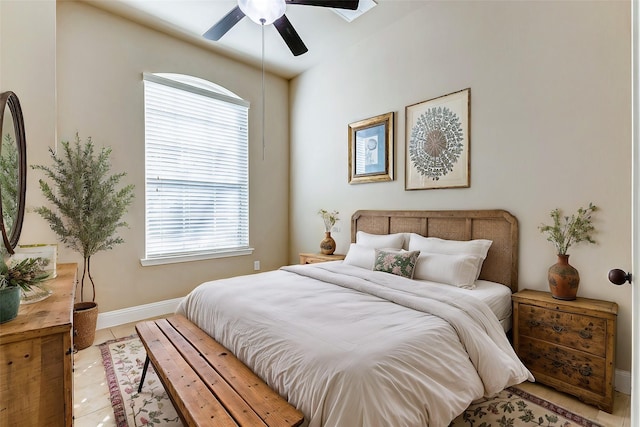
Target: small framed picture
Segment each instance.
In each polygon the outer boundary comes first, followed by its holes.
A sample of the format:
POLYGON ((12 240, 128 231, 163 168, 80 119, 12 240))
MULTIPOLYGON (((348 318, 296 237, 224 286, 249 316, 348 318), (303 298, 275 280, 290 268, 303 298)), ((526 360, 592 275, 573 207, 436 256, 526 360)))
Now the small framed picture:
POLYGON ((56 268, 57 260, 57 244, 32 244, 30 245, 19 245, 15 248, 15 252, 11 257, 17 261, 20 261, 29 258, 41 258, 42 262, 43 270, 49 274, 48 279, 56 278, 57 274, 56 268))
POLYGON ((470 119, 470 88, 466 89, 406 107, 405 190, 437 189, 444 188, 470 187, 469 167, 470 163, 469 149, 470 145, 469 127, 470 119))
POLYGON ((349 180, 350 184, 393 180, 393 159, 394 145, 393 141, 394 129, 394 113, 391 112, 349 124, 349 180))

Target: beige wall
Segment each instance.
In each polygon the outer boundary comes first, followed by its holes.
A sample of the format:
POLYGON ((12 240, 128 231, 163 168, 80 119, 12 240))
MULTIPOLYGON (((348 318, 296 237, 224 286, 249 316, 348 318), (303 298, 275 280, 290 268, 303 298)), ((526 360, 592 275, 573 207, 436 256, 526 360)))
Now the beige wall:
POLYGON ((602 209, 595 217, 598 245, 572 246, 570 261, 581 273, 580 296, 616 301, 620 305, 617 368, 631 370, 631 286, 615 287, 606 280, 610 268, 631 269, 631 155, 630 2, 466 2, 413 2, 415 9, 411 15, 380 30, 341 57, 324 62, 291 81, 291 249, 288 260, 295 263, 298 252, 316 251, 323 236, 323 225, 316 213, 319 208, 341 211, 340 231, 333 233, 339 252, 345 253, 350 239, 350 216, 356 209, 506 209, 518 217, 520 229, 520 287, 547 290, 546 271, 555 261, 554 247, 536 229, 542 223, 549 223, 548 212, 557 206, 569 214, 592 201, 602 209), (404 191, 405 127, 405 106, 471 87, 471 186, 467 189, 404 191), (396 111, 396 181, 351 185, 347 184, 348 123, 391 111, 396 111))
MULTIPOLYGON (((127 179, 136 185, 136 200, 126 219, 132 227, 122 233, 126 243, 94 257, 93 264, 101 312, 182 296, 203 280, 252 272, 253 261, 259 259, 265 271, 296 260, 298 251, 316 251, 324 229, 316 211, 321 208, 341 210, 340 232, 333 233, 341 253, 349 246, 349 217, 354 210, 367 208, 431 209, 504 208, 515 214, 520 220, 520 288, 546 289, 546 270, 554 261, 553 248, 536 229, 540 223, 549 221, 548 212, 557 206, 570 212, 592 200, 603 209, 596 215, 598 245, 572 247, 571 262, 581 271, 581 296, 614 300, 620 305, 617 368, 630 370, 631 320, 631 287, 612 287, 605 278, 609 268, 630 269, 630 151, 630 6, 628 2, 414 2, 415 12, 366 39, 343 57, 324 62, 291 82, 267 75, 267 152, 263 162, 261 148, 259 71, 83 4, 59 3, 49 0, 27 2, 0 0, 0 89, 17 91, 25 113, 29 165, 48 162, 47 148, 60 139, 71 139, 76 131, 100 144, 112 145, 114 169, 128 173, 127 179), (256 249, 254 256, 144 268, 138 263, 144 252, 142 80, 142 71, 188 73, 219 83, 251 102, 251 243, 256 249), (404 106, 465 88, 471 87, 471 188, 404 192, 404 106), (396 181, 385 183, 351 185, 347 183, 347 123, 390 111, 396 111, 396 181), (289 129, 291 137, 291 161, 288 152, 289 129)), ((21 244, 56 240, 45 222, 34 213, 27 213, 21 244)), ((29 173, 27 203, 31 207, 43 204, 34 171, 29 173)), ((61 261, 81 261, 77 255, 61 247, 61 261)))
MULTIPOLYGON (((19 98, 24 117, 28 164, 42 163, 47 160, 48 154, 44 148, 55 143, 56 122, 55 59, 56 26, 55 18, 56 4, 55 0, 22 1, 18 0, 0 0, 0 91, 12 90, 19 98)), ((47 225, 30 219, 36 214, 27 212, 20 242, 55 242, 56 238, 47 225)), ((37 178, 28 170, 26 202, 28 206, 40 205, 44 201, 37 187, 37 178)))
MULTIPOLYGON (((77 131, 83 139, 90 135, 98 146, 112 146, 114 172, 127 172, 126 182, 136 185, 134 204, 125 218, 131 228, 120 231, 125 243, 110 251, 97 253, 92 259, 92 272, 97 285, 97 301, 102 312, 183 296, 204 280, 253 273, 253 260, 260 260, 264 271, 286 263, 288 250, 287 234, 288 218, 288 169, 280 166, 288 164, 288 82, 267 74, 267 150, 263 161, 260 123, 261 111, 260 71, 216 55, 208 51, 125 20, 83 3, 59 2, 49 2, 46 15, 22 5, 15 25, 26 23, 44 34, 16 52, 22 62, 13 69, 22 87, 29 148, 29 164, 49 162, 47 149, 58 140, 72 140, 77 131), (143 72, 171 72, 189 74, 210 80, 225 87, 251 102, 250 117, 250 243, 255 249, 254 255, 142 268, 139 261, 144 255, 144 161, 143 72), (49 137, 36 137, 34 127, 49 137), (57 83, 55 77, 57 59, 57 83)), ((56 240, 44 220, 33 212, 25 218, 25 228, 20 243, 50 242, 56 240)), ((26 204, 31 208, 44 203, 37 184, 38 172, 30 170, 26 204)), ((81 262, 81 256, 61 246, 59 260, 81 262)), ((13 50, 5 47, 3 34, 2 62, 13 50)), ((8 5, 3 4, 3 32, 6 27, 5 13, 8 5)), ((32 29, 22 27, 21 38, 32 29)), ((3 68, 3 84, 10 76, 3 68)), ((16 2, 39 5, 35 2, 16 2)))

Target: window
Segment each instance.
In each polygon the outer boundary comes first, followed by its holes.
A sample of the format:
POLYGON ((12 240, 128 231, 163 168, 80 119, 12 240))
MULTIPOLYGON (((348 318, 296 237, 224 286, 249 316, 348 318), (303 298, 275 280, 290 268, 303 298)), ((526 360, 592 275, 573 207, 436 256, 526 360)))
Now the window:
POLYGON ((229 91, 212 83, 195 77, 175 74, 150 74, 144 73, 145 110, 146 254, 141 264, 148 265, 250 253, 248 233, 248 103, 229 91))

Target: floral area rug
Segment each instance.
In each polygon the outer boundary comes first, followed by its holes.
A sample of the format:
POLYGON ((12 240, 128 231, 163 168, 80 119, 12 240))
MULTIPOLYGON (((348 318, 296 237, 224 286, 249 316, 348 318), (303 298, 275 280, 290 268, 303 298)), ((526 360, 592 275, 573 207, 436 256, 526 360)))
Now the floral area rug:
MULTIPOLYGON (((117 427, 170 427, 183 425, 155 372, 150 364, 141 393, 137 393, 146 355, 144 347, 137 336, 133 336, 106 342, 100 346, 117 427)), ((509 387, 493 398, 479 401, 472 405, 451 423, 449 427, 521 427, 534 426, 557 427, 602 427, 601 425, 515 387, 509 387)))
POLYGON ((110 397, 117 427, 134 427, 149 426, 175 427, 183 425, 151 364, 149 365, 142 390, 139 394, 138 390, 146 356, 146 351, 137 335, 109 341, 99 345, 105 370, 110 393, 110 397))
POLYGON ((536 426, 559 427, 604 427, 599 424, 538 397, 530 394, 516 387, 509 387, 491 399, 483 399, 473 404, 452 422, 449 427, 515 427, 536 426))

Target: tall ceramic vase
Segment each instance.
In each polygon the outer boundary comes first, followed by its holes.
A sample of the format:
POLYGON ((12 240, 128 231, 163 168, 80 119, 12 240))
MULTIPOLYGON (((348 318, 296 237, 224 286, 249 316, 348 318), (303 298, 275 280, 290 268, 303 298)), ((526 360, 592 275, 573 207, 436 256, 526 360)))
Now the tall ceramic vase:
POLYGON ((554 298, 562 300, 575 300, 576 298, 580 280, 578 271, 568 263, 569 255, 558 255, 557 263, 551 266, 548 271, 548 280, 551 293, 554 298))
POLYGON ((320 246, 322 255, 323 254, 329 255, 333 254, 336 248, 336 243, 332 237, 331 238, 331 233, 332 232, 329 231, 325 232, 325 238, 321 241, 320 246))

